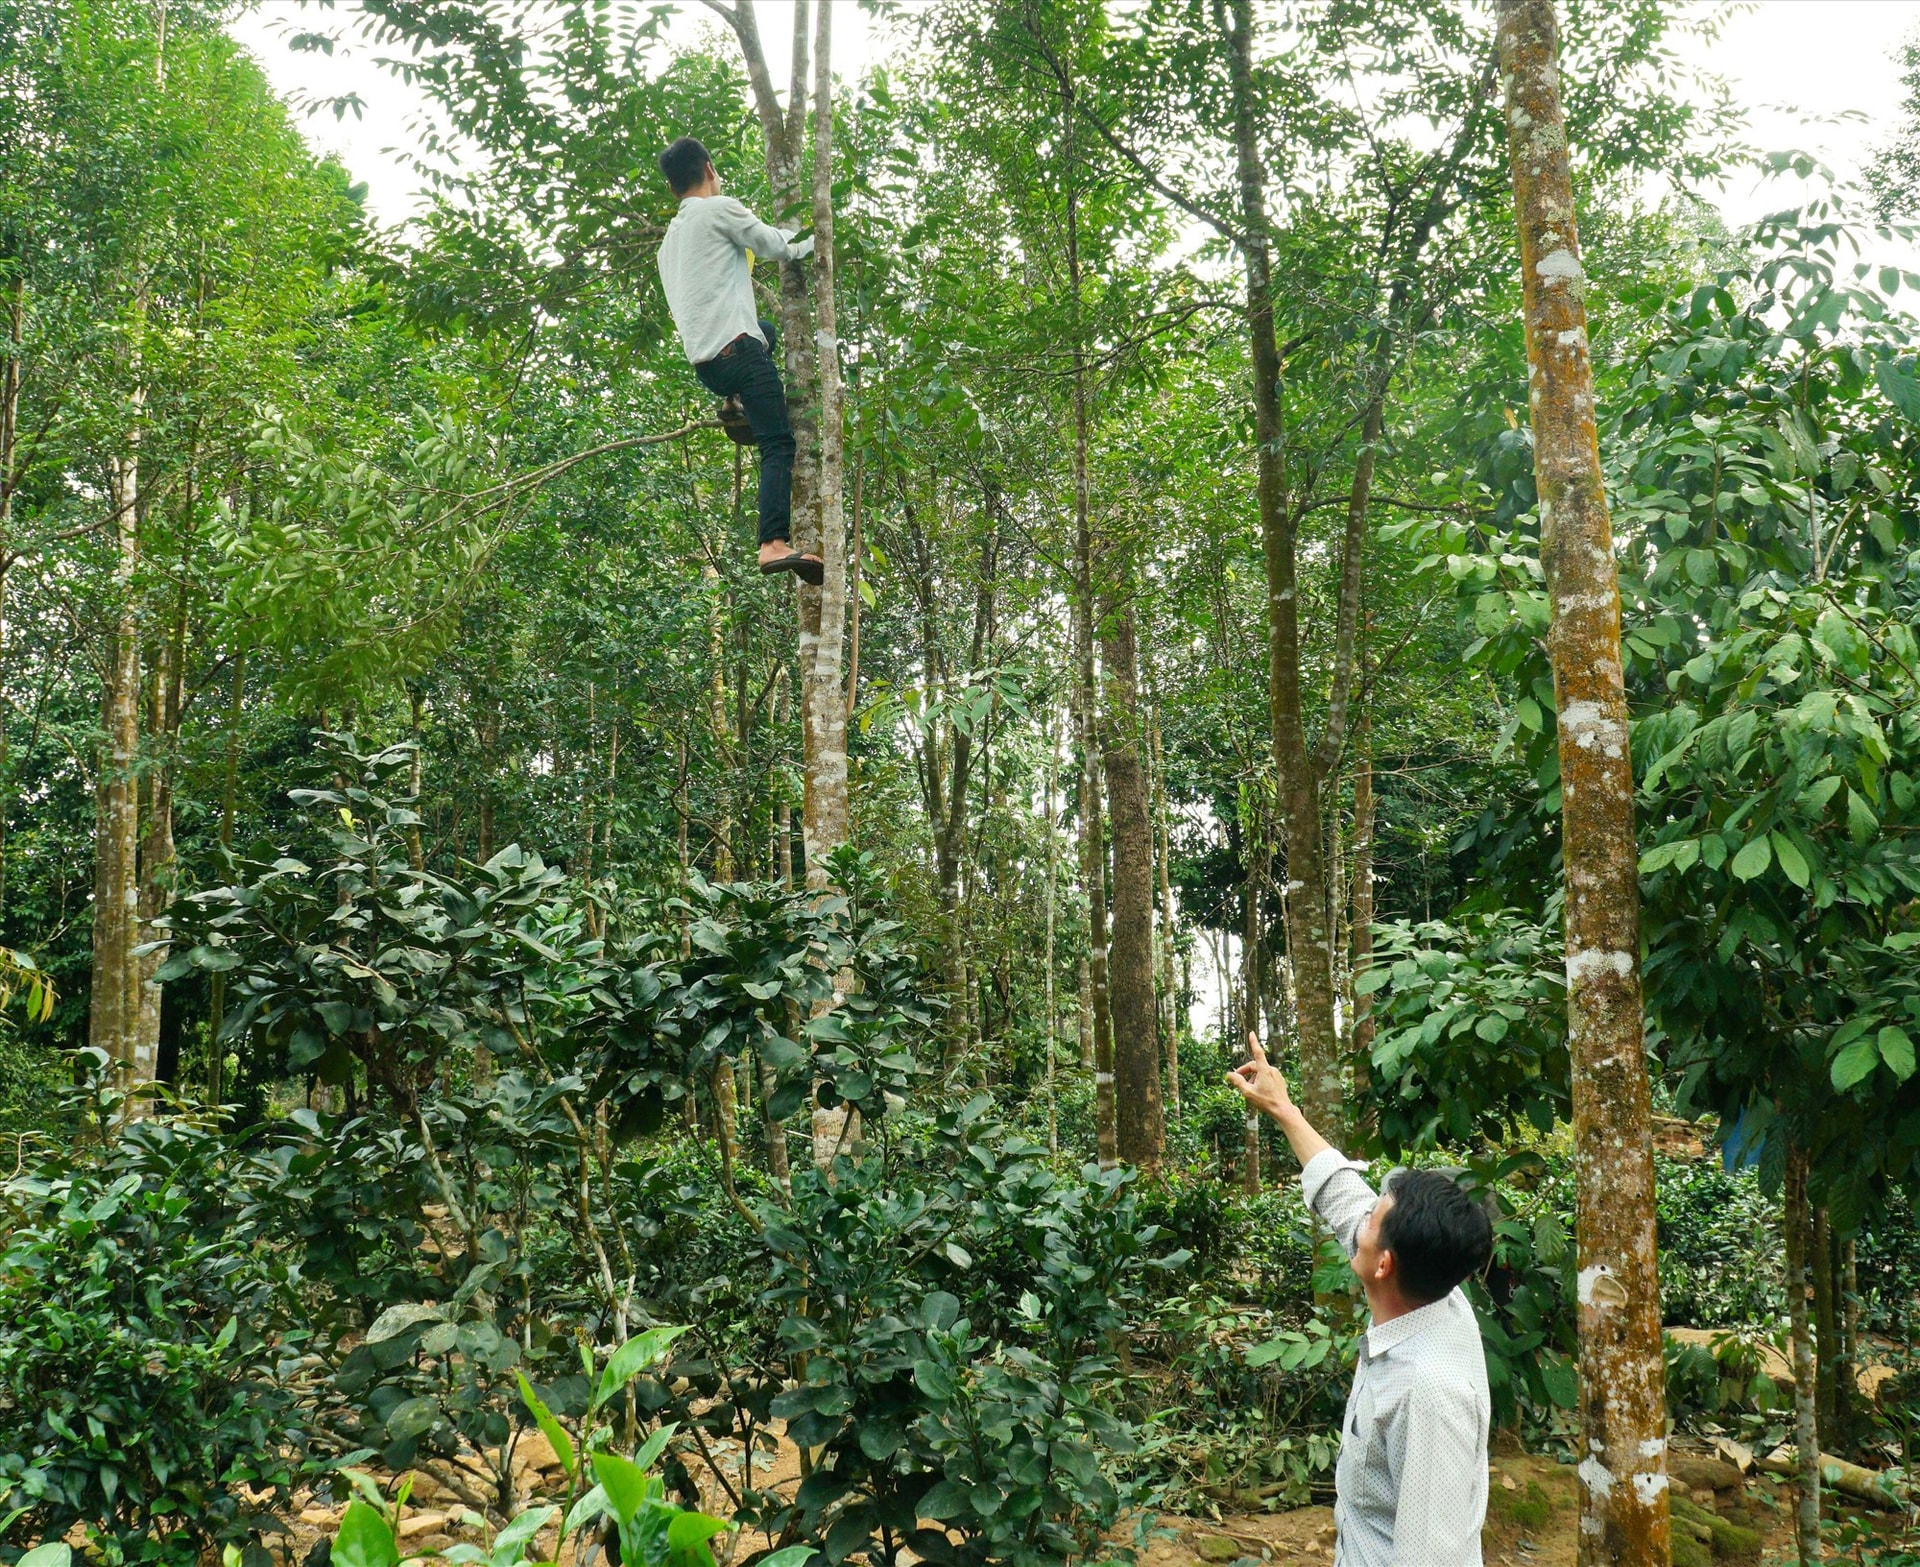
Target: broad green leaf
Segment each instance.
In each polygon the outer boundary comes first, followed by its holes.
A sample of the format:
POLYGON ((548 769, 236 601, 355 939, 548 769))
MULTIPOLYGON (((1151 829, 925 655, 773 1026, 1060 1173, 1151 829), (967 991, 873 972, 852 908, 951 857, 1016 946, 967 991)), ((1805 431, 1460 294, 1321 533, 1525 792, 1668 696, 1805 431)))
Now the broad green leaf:
POLYGON ((1752 880, 1765 872, 1771 862, 1772 854, 1768 839, 1764 834, 1748 841, 1734 857, 1731 865, 1732 873, 1741 880, 1752 880))
POLYGON ((1842 1049, 1831 1065, 1831 1080, 1835 1088, 1843 1091, 1856 1085, 1868 1076, 1878 1063, 1879 1057, 1874 1040, 1869 1036, 1864 1035, 1842 1049))
POLYGON ((16 1567, 69 1567, 72 1560, 72 1548, 60 1541, 45 1542, 28 1551, 18 1559, 16 1567))
POLYGON ((495 1562, 514 1561, 522 1550, 560 1511, 557 1506, 547 1505, 525 1509, 499 1531, 493 1542, 491 1556, 495 1562))
POLYGON ((362 1500, 356 1499, 346 1509, 331 1549, 331 1561, 339 1567, 397 1567, 400 1556, 390 1525, 374 1508, 362 1500))
POLYGON ((515 1374, 519 1384, 523 1401, 531 1412, 539 1429, 553 1447, 569 1477, 574 1477, 576 1472, 575 1457, 571 1440, 550 1410, 538 1396, 524 1372, 516 1368, 515 1374))
POLYGON ((950 1481, 943 1480, 934 1485, 922 1498, 917 1507, 918 1516, 943 1521, 963 1516, 969 1509, 968 1491, 950 1481))
POLYGON ((444 1320, 445 1309, 435 1304, 412 1304, 404 1303, 391 1306, 382 1311, 369 1328, 365 1337, 366 1344, 383 1342, 421 1323, 444 1320))
POLYGON ((1875 380, 1882 391, 1901 413, 1909 420, 1920 424, 1920 381, 1898 370, 1890 363, 1882 362, 1875 369, 1875 380))
POLYGON ((702 1547, 708 1539, 732 1527, 726 1521, 699 1512, 680 1511, 673 1517, 668 1530, 669 1549, 676 1554, 693 1551, 697 1547, 702 1547))
POLYGON ((1774 854, 1783 872, 1794 885, 1803 889, 1810 884, 1810 872, 1806 860, 1794 843, 1782 833, 1775 831, 1769 835, 1774 854))
POLYGON ((1878 1053, 1897 1079, 1903 1083, 1914 1074, 1916 1065, 1915 1046, 1909 1035, 1897 1025, 1889 1025, 1881 1029, 1878 1038, 1878 1053))
POLYGON ((629 1340, 614 1352, 602 1374, 591 1407, 597 1410, 643 1370, 660 1359, 672 1342, 687 1330, 682 1326, 669 1326, 650 1329, 629 1340))
POLYGON ((596 1453, 592 1460, 595 1475, 605 1492, 610 1510, 618 1521, 624 1523, 632 1519, 644 1505, 648 1494, 647 1475, 630 1461, 613 1454, 596 1453))

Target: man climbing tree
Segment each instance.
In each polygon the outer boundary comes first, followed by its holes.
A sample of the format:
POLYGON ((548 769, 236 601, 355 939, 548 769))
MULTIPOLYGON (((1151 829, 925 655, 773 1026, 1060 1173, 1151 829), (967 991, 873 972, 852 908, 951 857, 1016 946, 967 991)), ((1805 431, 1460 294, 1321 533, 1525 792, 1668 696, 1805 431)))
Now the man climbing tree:
POLYGON ((1583 1440, 1579 1560, 1583 1567, 1647 1567, 1670 1559, 1670 1526, 1665 1467, 1666 1421, 1656 1246, 1650 1095, 1644 1038, 1633 776, 1621 656, 1619 587, 1599 451, 1571 165, 1559 81, 1559 35, 1553 0, 1501 0, 1497 13, 1515 212, 1519 227, 1535 476, 1551 618, 1548 639, 1558 717, 1568 1026, 1577 1185, 1576 1228, 1580 1414, 1583 1440))
POLYGON ((681 206, 662 239, 657 267, 686 356, 704 387, 723 400, 722 421, 736 403, 760 452, 758 562, 763 575, 791 571, 813 586, 825 578, 822 558, 795 550, 790 542, 792 482, 796 443, 773 350, 776 339, 772 324, 757 316, 751 286, 751 256, 798 260, 812 254, 813 239, 795 240, 759 221, 740 200, 722 194, 720 180, 702 142, 682 136, 662 153, 658 162, 681 206))

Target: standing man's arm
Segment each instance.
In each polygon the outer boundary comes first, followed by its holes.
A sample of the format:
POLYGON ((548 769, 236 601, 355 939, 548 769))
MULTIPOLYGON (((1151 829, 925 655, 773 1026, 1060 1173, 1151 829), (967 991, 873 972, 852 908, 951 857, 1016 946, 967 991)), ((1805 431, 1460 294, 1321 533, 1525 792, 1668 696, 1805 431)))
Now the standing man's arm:
POLYGON ((1349 1257, 1354 1251, 1359 1229, 1378 1198, 1363 1176, 1365 1166, 1348 1160, 1314 1129, 1291 1099, 1283 1073, 1268 1060, 1257 1037, 1249 1033, 1250 1060, 1227 1074, 1229 1080, 1251 1107, 1272 1117, 1280 1126, 1302 1168, 1302 1185, 1305 1204, 1325 1221, 1349 1257))
POLYGON ((1486 1470, 1485 1436, 1471 1392, 1453 1379, 1424 1370, 1415 1379, 1404 1406, 1405 1438, 1400 1454, 1392 1558, 1393 1567, 1430 1567, 1434 1564, 1478 1563, 1481 1559, 1480 1532, 1484 1511, 1464 1504, 1468 1477, 1486 1470))
POLYGON ((723 229, 741 248, 750 250, 757 256, 772 260, 800 260, 811 254, 813 249, 813 238, 795 241, 758 219, 742 202, 730 197, 723 197, 721 216, 723 229))

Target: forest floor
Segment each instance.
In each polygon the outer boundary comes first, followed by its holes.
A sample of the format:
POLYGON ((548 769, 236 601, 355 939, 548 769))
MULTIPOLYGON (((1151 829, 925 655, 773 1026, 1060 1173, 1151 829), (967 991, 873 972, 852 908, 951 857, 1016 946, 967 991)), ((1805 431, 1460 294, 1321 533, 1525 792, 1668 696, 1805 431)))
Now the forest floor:
MULTIPOLYGON (((1138 1567, 1329 1567, 1336 1533, 1331 1507, 1310 1506, 1275 1512, 1223 1512, 1215 1519, 1162 1514, 1146 1520, 1132 1519, 1113 1538, 1136 1548, 1138 1567), (1145 1544, 1135 1545, 1144 1522, 1145 1544)), ((1690 1533, 1698 1546, 1687 1558, 1701 1565, 1738 1562, 1750 1567, 1785 1567, 1794 1560, 1790 1485, 1756 1470, 1745 1474, 1715 1455, 1676 1448, 1670 1459, 1676 1494, 1691 1503, 1691 1520, 1676 1518, 1675 1534, 1690 1533), (1705 1514, 1753 1533, 1742 1539, 1722 1529, 1716 1553, 1705 1514)), ((1575 1567, 1579 1487, 1572 1467, 1547 1456, 1501 1452, 1490 1459, 1488 1513, 1482 1539, 1485 1567, 1575 1567)), ((416 1553, 481 1541, 479 1528, 462 1522, 463 1504, 444 1482, 445 1466, 436 1464, 415 1474, 413 1501, 399 1528, 402 1550, 416 1553)), ((512 1457, 522 1499, 565 1501, 564 1477, 543 1438, 523 1436, 512 1457)), ((302 1563, 316 1540, 331 1537, 341 1509, 322 1500, 298 1508, 290 1560, 302 1563)), ((799 1481, 798 1450, 782 1439, 775 1453, 756 1458, 753 1480, 759 1486, 784 1492, 799 1481)), ((733 1444, 718 1444, 714 1462, 732 1484, 739 1481, 739 1452, 733 1444)), ((710 1474, 705 1505, 723 1516, 732 1510, 725 1488, 710 1474)), ((561 1567, 574 1567, 570 1550, 561 1567)))

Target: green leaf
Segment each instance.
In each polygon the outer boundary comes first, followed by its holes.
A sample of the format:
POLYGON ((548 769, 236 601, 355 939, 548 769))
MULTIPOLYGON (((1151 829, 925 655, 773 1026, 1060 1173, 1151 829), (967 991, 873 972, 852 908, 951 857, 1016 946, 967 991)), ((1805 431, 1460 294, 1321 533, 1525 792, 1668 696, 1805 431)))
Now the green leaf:
POLYGON ((618 1522, 629 1522, 645 1504, 648 1494, 647 1476, 641 1469, 629 1461, 610 1453, 596 1453, 592 1459, 595 1475, 605 1492, 609 1508, 618 1522))
POLYGON ((1789 838, 1776 830, 1769 835, 1774 854, 1783 872, 1794 885, 1803 889, 1810 884, 1810 872, 1805 858, 1789 838))
POLYGON ((1899 1081, 1904 1082, 1913 1076, 1916 1066, 1915 1046, 1909 1035, 1897 1025, 1889 1025, 1881 1029, 1878 1038, 1878 1054, 1899 1081))
POLYGON ((677 1430, 677 1423, 668 1423, 655 1430, 635 1453, 632 1462, 642 1470, 650 1470, 666 1447, 668 1442, 677 1430))
POLYGON ((533 1415, 539 1429, 555 1450, 569 1478, 576 1478, 575 1456, 571 1440, 550 1410, 539 1397, 524 1373, 516 1368, 515 1374, 519 1384, 523 1401, 533 1415))
POLYGON ((357 1498, 347 1507, 332 1545, 331 1560, 340 1567, 397 1567, 400 1556, 390 1525, 374 1508, 357 1498))
POLYGON ((1849 837, 1857 845, 1864 846, 1879 832, 1880 822, 1865 799, 1855 790, 1849 786, 1847 808, 1849 837))
POLYGON ((1764 834, 1748 841, 1733 859, 1731 868, 1734 875, 1741 880, 1751 880, 1762 874, 1771 863, 1772 853, 1768 839, 1764 834))
POLYGON ((20 1557, 16 1567, 70 1567, 72 1556, 71 1547, 60 1541, 52 1541, 36 1546, 20 1557))
POLYGON ((668 1529, 668 1544, 670 1552, 676 1555, 694 1552, 698 1547, 702 1556, 707 1556, 704 1542, 731 1527, 726 1521, 698 1512, 680 1511, 673 1518, 668 1529))
POLYGON ((1831 1065, 1831 1080, 1835 1088, 1843 1091, 1851 1088, 1864 1079, 1874 1070, 1879 1058, 1874 1040, 1869 1036, 1864 1035, 1842 1049, 1831 1065))
POLYGON ((1875 381, 1887 397, 1908 420, 1920 423, 1920 381, 1899 371, 1890 363, 1882 362, 1875 369, 1875 381))
POLYGON ((818 1554, 812 1546, 798 1545, 784 1548, 758 1560, 755 1567, 805 1567, 818 1554))
POLYGON ((660 1359, 673 1341, 686 1331, 684 1326, 655 1327, 629 1340, 615 1351, 603 1372, 591 1406, 596 1411, 640 1372, 660 1359))
POLYGON ((944 1521, 963 1516, 970 1508, 968 1490, 950 1481, 943 1480, 932 1487, 922 1498, 917 1507, 918 1516, 944 1521))
POLYGON ((375 1344, 395 1337, 419 1323, 445 1320, 445 1311, 441 1306, 430 1304, 397 1304, 383 1310, 366 1332, 366 1344, 375 1344))
POLYGON ((1578 1399, 1578 1381, 1575 1369, 1571 1362, 1563 1356, 1544 1352, 1540 1362, 1542 1385, 1553 1403, 1563 1410, 1575 1409, 1578 1399))
POLYGON ((558 1506, 547 1505, 525 1509, 499 1531, 492 1544, 491 1560, 496 1563, 517 1562, 527 1545, 549 1521, 559 1514, 558 1506))

